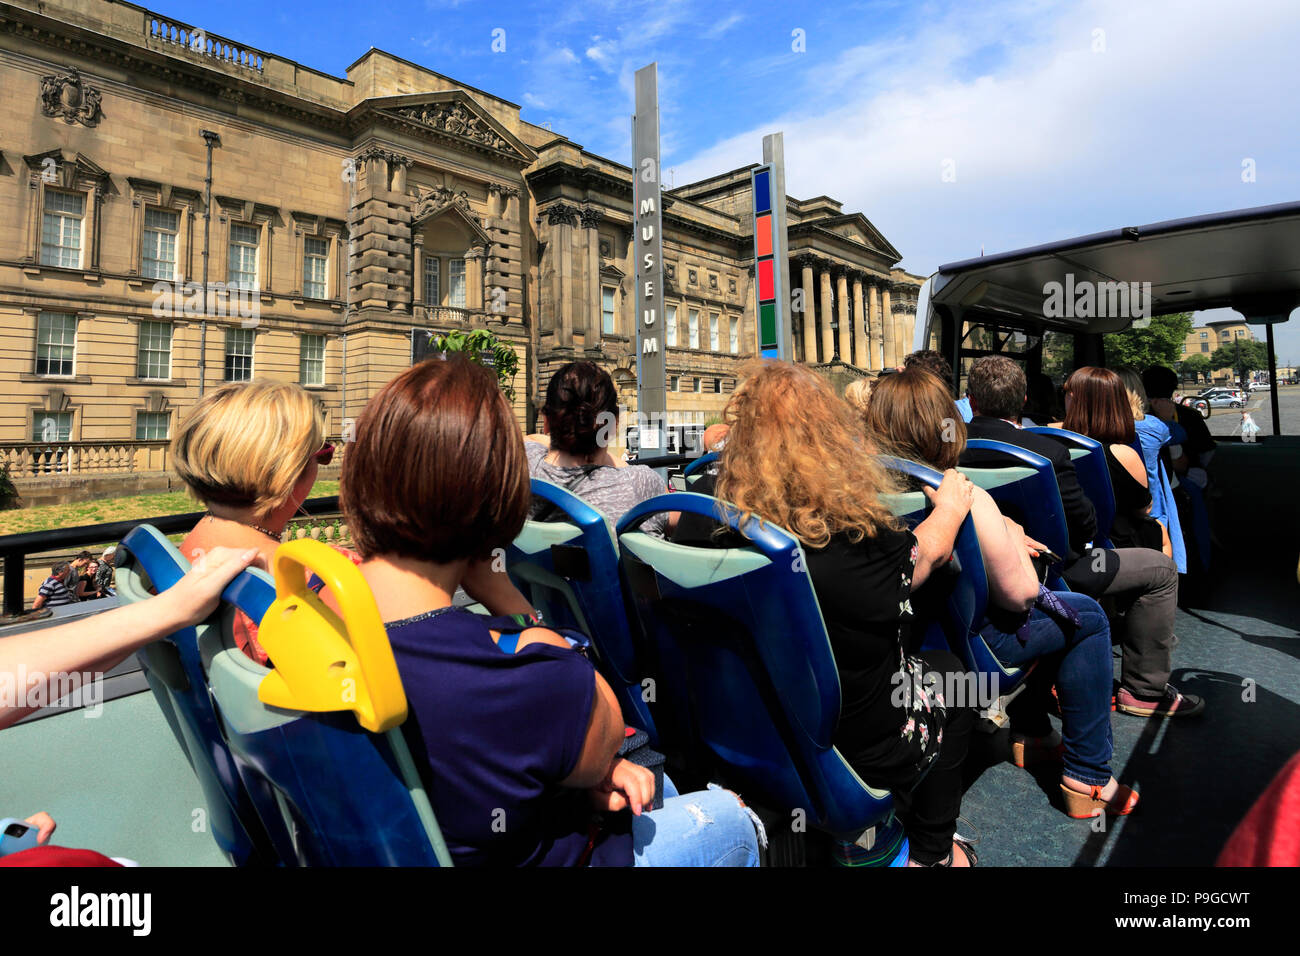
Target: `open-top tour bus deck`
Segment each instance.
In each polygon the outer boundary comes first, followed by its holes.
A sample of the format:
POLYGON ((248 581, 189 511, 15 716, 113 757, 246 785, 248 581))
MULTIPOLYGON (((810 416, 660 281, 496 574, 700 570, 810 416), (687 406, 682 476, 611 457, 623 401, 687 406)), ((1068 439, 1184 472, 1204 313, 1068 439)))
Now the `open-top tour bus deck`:
MULTIPOLYGON (((1141 810, 1129 817, 1076 821, 1062 814, 1053 770, 1031 775, 1008 764, 1006 730, 978 733, 971 749, 959 833, 977 840, 981 863, 1006 866, 1210 865, 1245 812, 1300 745, 1300 593, 1296 577, 1300 527, 1294 484, 1300 469, 1300 440, 1282 434, 1282 409, 1300 407, 1300 390, 1274 388, 1251 398, 1253 406, 1270 401, 1274 433, 1252 444, 1222 439, 1210 468, 1215 546, 1210 573, 1181 581, 1173 680, 1182 689, 1204 697, 1207 711, 1197 719, 1160 721, 1113 715, 1115 774, 1142 792, 1141 810)), ((1271 327, 1300 303, 1300 203, 1124 229, 944 266, 931 279, 928 319, 917 343, 932 343, 948 356, 958 377, 972 357, 1000 351, 1039 371, 1047 335, 1070 341, 1075 365, 1105 364, 1101 334, 1124 329, 1137 317, 1227 306, 1254 322, 1271 327), (1065 295, 1088 284, 1095 290, 1089 307, 1065 295), (1110 314, 1127 297, 1128 314, 1110 314)), ((47 809, 59 822, 59 842, 137 859, 143 865, 221 865, 238 856, 217 845, 231 813, 213 805, 213 786, 201 787, 192 765, 206 758, 182 751, 173 705, 190 672, 164 654, 144 654, 155 694, 134 659, 111 674, 85 707, 50 710, 0 734, 0 811, 16 817, 47 809)), ((728 551, 711 566, 681 562, 663 574, 664 547, 624 528, 610 529, 590 509, 568 501, 565 523, 527 527, 511 554, 512 572, 527 590, 590 627, 607 669, 619 676, 626 711, 635 711, 640 674, 627 670, 617 645, 647 625, 659 587, 718 588, 752 573, 790 544, 775 532, 751 550, 728 551)), ((213 700, 228 702, 222 730, 245 763, 262 759, 234 739, 292 730, 294 711, 265 703, 297 691, 286 684, 273 696, 259 689, 269 677, 223 648, 220 622, 198 637, 198 664, 213 700)), ((268 832, 286 830, 296 852, 303 815, 274 784, 254 799, 268 832)), ((378 735, 391 727, 377 682, 374 707, 335 715, 335 728, 360 720, 378 735)), ((436 826, 411 787, 411 832, 430 841, 429 861, 438 860, 436 826)), ((246 609, 267 608, 270 578, 255 575, 237 598, 246 609)), ((130 552, 162 560, 161 536, 132 531, 130 552)), ((797 839, 776 831, 774 861, 803 859, 797 839)), ((402 794, 400 746, 386 765, 402 794)), ((55 623, 53 618, 0 630, 0 636, 55 623)), ((377 651, 344 648, 340 653, 355 664, 377 651)), ((331 785, 357 789, 348 800, 367 792, 369 780, 331 785)), ((790 815, 768 809, 769 829, 790 815)), ((59 616, 99 610, 82 605, 59 616)), ((698 496, 674 495, 682 507, 698 496)))

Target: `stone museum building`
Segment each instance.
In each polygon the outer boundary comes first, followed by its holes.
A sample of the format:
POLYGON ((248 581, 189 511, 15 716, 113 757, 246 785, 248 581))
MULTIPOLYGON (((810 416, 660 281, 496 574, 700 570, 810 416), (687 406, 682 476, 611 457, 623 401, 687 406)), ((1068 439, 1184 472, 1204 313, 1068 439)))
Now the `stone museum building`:
MULTIPOLYGON (((413 361, 415 337, 430 331, 488 329, 518 354, 515 409, 522 426, 533 430, 549 376, 566 361, 589 357, 610 370, 629 409, 636 407, 631 170, 554 131, 522 120, 519 106, 372 47, 337 77, 129 4, 104 0, 0 1, 0 457, 20 487, 62 482, 85 490, 143 488, 167 470, 166 440, 204 390, 255 377, 297 382, 318 396, 335 439, 381 386, 413 361)), ((685 423, 718 417, 756 343, 752 221, 748 167, 664 191, 669 409, 685 423)), ((911 348, 920 278, 896 268, 902 256, 865 216, 822 196, 787 200, 789 287, 807 308, 791 314, 791 356, 849 376, 898 362, 911 348)))

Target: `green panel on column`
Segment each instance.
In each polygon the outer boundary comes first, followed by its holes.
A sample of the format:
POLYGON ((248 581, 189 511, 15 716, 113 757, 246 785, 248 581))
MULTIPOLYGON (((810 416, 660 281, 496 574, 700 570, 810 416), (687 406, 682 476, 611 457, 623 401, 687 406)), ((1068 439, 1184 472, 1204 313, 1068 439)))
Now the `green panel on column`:
POLYGON ((764 348, 776 347, 777 343, 775 308, 775 303, 760 304, 760 346, 764 348))

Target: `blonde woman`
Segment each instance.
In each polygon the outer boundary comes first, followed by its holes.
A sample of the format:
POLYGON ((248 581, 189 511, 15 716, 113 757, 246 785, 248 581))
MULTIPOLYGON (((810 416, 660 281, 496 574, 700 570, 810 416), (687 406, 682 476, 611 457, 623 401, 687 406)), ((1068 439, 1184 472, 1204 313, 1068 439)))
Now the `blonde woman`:
MULTIPOLYGON (((972 710, 944 705, 942 695, 896 694, 897 687, 920 687, 928 675, 958 674, 963 668, 953 655, 942 653, 907 656, 912 592, 949 559, 957 531, 970 508, 973 485, 956 471, 948 470, 938 491, 926 490, 936 508, 912 531, 880 501, 880 493, 898 490, 888 472, 869 453, 859 417, 818 374, 786 362, 768 362, 752 374, 734 394, 724 414, 731 433, 719 460, 719 475, 702 477, 692 490, 713 493, 749 514, 778 525, 800 540, 840 673, 842 706, 834 744, 866 783, 893 791, 916 866, 970 866, 975 862, 972 848, 954 835, 962 791, 960 767, 973 723, 972 710)), ((684 514, 674 540, 707 545, 721 539, 710 521, 684 514)))
MULTIPOLYGON (((200 400, 182 423, 170 444, 174 471, 208 511, 179 546, 191 563, 216 546, 258 550, 258 564, 267 568, 286 525, 308 497, 321 465, 330 464, 335 448, 324 440, 324 417, 311 395, 295 384, 257 381, 224 385, 200 400)), ((260 663, 266 663, 266 654, 256 640, 256 625, 240 614, 235 625, 235 640, 242 650, 260 663)))

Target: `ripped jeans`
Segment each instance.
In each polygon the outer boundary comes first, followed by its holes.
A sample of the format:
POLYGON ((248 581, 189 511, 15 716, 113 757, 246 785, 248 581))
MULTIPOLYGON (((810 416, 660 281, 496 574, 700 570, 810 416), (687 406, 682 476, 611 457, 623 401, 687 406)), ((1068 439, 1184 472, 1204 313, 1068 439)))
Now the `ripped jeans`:
POLYGON ((734 795, 723 789, 709 789, 680 796, 671 780, 664 775, 664 807, 633 818, 634 867, 754 867, 760 865, 758 835, 749 812, 741 806, 734 795))

